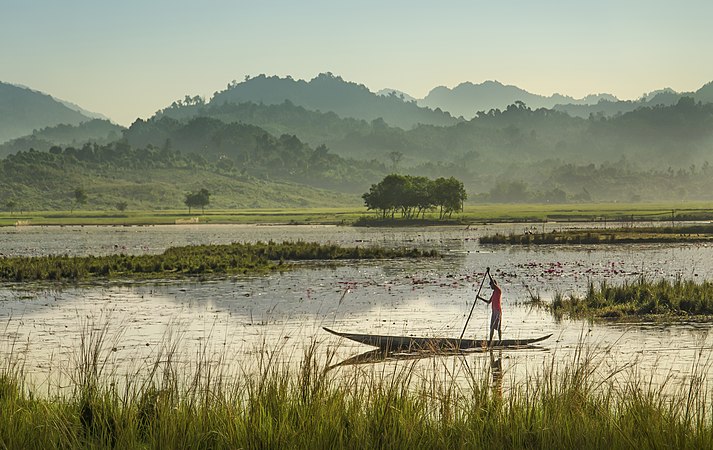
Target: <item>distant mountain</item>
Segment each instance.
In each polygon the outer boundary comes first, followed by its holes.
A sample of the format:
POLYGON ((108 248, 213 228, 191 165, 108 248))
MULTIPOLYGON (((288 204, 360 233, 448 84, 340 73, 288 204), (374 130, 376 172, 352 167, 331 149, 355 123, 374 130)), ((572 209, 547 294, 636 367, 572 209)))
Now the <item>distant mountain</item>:
POLYGON ((111 119, 103 114, 90 111, 85 109, 78 105, 71 102, 54 97, 52 98, 66 106, 70 109, 78 112, 83 115, 93 119, 98 119, 106 121, 111 121, 111 119))
POLYGON ((534 94, 512 85, 504 85, 497 81, 486 81, 479 84, 468 82, 462 83, 452 89, 442 86, 435 88, 423 99, 418 101, 419 105, 434 109, 439 108, 450 113, 455 116, 462 116, 467 119, 474 117, 478 111, 488 111, 492 109, 503 109, 519 100, 534 109, 541 108, 549 109, 558 104, 593 104, 603 99, 616 100, 614 96, 607 94, 590 95, 580 100, 567 96, 556 94, 548 97, 534 94))
POLYGON ((0 157, 26 150, 33 149, 37 151, 46 151, 55 146, 71 146, 79 148, 87 143, 100 144, 106 144, 121 139, 124 128, 107 120, 93 119, 77 125, 67 125, 63 124, 36 130, 30 135, 10 140, 0 145, 0 157))
POLYGON ((61 102, 46 94, 16 85, 0 82, 0 143, 16 138, 31 134, 34 130, 61 124, 77 125, 93 118, 67 106, 61 102))
POLYGON ((364 134, 369 132, 373 126, 370 122, 349 118, 341 118, 333 112, 319 112, 306 109, 287 100, 280 104, 268 105, 249 102, 243 103, 234 103, 212 104, 176 102, 172 105, 156 113, 149 121, 153 121, 168 117, 181 121, 186 121, 198 117, 206 117, 216 119, 228 124, 234 122, 258 126, 273 135, 278 136, 285 134, 298 136, 302 141, 315 147, 322 144, 330 146, 333 142, 341 140, 351 134, 364 134))
POLYGON ((700 101, 704 103, 713 103, 713 81, 702 86, 699 90, 695 92, 694 97, 697 101, 700 101))
POLYGON ((376 94, 380 96, 395 96, 403 100, 409 102, 413 102, 418 100, 407 93, 396 89, 386 88, 378 91, 376 94))
POLYGON ((226 90, 216 93, 210 102, 213 106, 225 103, 241 103, 250 102, 270 105, 281 104, 286 100, 310 110, 325 112, 333 112, 343 118, 352 118, 372 121, 380 118, 390 125, 408 129, 418 124, 443 125, 452 125, 459 121, 448 113, 439 109, 433 110, 405 100, 395 95, 377 95, 363 85, 347 81, 330 73, 324 73, 309 81, 295 80, 291 77, 283 78, 262 75, 247 79, 243 82, 230 84, 226 90))
MULTIPOLYGON (((682 97, 690 97, 695 100, 699 100, 697 93, 679 93, 669 88, 665 88, 647 93, 637 100, 629 100, 625 101, 607 98, 603 98, 598 102, 591 104, 561 104, 555 105, 552 109, 566 113, 574 117, 588 118, 590 115, 609 117, 634 111, 640 108, 659 106, 672 106, 677 104, 682 97)), ((706 95, 702 95, 700 99, 705 103, 711 102, 702 98, 706 95)))

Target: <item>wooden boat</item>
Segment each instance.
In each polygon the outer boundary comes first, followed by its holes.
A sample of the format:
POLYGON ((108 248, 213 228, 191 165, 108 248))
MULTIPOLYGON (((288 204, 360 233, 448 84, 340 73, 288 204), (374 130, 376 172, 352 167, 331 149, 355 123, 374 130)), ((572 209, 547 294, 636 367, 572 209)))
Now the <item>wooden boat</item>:
MULTIPOLYGON (((323 326, 324 330, 335 335, 371 346, 378 347, 383 351, 389 352, 402 351, 418 351, 461 350, 479 348, 488 348, 488 340, 429 337, 394 336, 384 335, 360 334, 338 332, 323 326)), ((551 334, 542 337, 527 339, 521 339, 493 340, 489 348, 514 348, 521 347, 543 341, 552 336, 551 334)))

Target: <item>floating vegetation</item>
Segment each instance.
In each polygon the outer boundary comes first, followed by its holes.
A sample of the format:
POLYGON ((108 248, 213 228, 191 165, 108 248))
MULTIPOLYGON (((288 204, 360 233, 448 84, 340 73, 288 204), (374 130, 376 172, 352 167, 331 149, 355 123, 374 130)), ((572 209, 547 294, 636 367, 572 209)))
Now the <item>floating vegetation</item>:
POLYGON ((415 249, 390 249, 378 247, 343 247, 336 245, 302 242, 290 242, 276 243, 271 241, 264 243, 236 243, 221 245, 201 245, 169 248, 163 254, 89 256, 77 257, 62 255, 0 258, 0 281, 20 282, 33 281, 75 281, 99 278, 171 278, 187 276, 223 275, 261 273, 289 268, 291 261, 318 260, 379 259, 405 257, 431 257, 436 255, 436 251, 422 251, 415 249))
POLYGON ((498 233, 494 235, 480 237, 480 244, 538 245, 553 244, 568 244, 572 245, 626 243, 671 243, 690 242, 713 241, 713 225, 690 225, 692 226, 668 227, 633 227, 609 229, 597 229, 554 231, 546 233, 529 233, 504 235, 498 233))
POLYGON ((591 282, 587 293, 582 297, 575 294, 567 296, 556 294, 551 303, 547 304, 538 298, 533 298, 533 303, 546 305, 556 317, 567 316, 574 318, 600 318, 615 319, 665 317, 685 317, 713 315, 713 283, 708 281, 698 283, 691 280, 683 280, 680 276, 673 280, 648 281, 643 276, 634 281, 618 286, 613 286, 603 282, 597 287, 591 282))

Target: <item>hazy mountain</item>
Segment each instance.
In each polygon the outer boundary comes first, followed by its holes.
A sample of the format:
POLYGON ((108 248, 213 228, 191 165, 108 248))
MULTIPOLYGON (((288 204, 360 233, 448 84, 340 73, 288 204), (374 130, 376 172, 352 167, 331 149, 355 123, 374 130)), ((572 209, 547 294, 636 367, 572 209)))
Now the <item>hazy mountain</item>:
POLYGON ((71 102, 54 97, 52 98, 66 106, 70 109, 78 112, 83 115, 93 119, 98 119, 107 121, 111 121, 111 119, 103 114, 87 110, 78 105, 71 102))
POLYGON ((696 99, 696 94, 692 93, 678 93, 669 88, 665 88, 647 93, 637 100, 631 101, 613 100, 605 98, 593 104, 560 104, 556 105, 551 109, 564 112, 574 117, 588 118, 590 115, 599 116, 607 116, 607 117, 634 111, 639 108, 645 107, 664 106, 674 106, 683 96, 687 96, 696 99))
POLYGON ((0 143, 15 138, 31 134, 34 130, 61 124, 76 125, 92 119, 92 118, 67 106, 61 102, 46 94, 23 87, 16 86, 11 84, 0 82, 0 143))
POLYGON ((371 122, 350 118, 341 118, 333 112, 319 112, 306 109, 287 100, 280 104, 268 105, 249 102, 213 104, 175 102, 171 106, 156 113, 150 120, 158 120, 164 117, 169 117, 179 120, 186 121, 196 117, 207 117, 220 120, 225 123, 231 123, 236 122, 258 126, 273 135, 278 136, 283 134, 296 135, 303 141, 315 147, 322 144, 326 144, 330 146, 332 142, 344 139, 348 134, 368 132, 372 126, 371 122))
POLYGON ((452 125, 459 121, 447 113, 438 109, 432 110, 418 105, 414 102, 405 101, 395 95, 384 96, 375 94, 363 85, 346 81, 329 73, 324 73, 309 81, 261 75, 238 83, 231 83, 226 90, 216 93, 209 103, 213 105, 250 102, 269 105, 280 104, 286 100, 310 110, 335 113, 341 117, 361 119, 371 121, 381 118, 388 124, 408 129, 420 123, 436 125, 452 125))
POLYGON ((497 81, 486 81, 479 84, 468 82, 462 83, 451 89, 444 86, 436 87, 423 99, 418 101, 419 105, 431 108, 439 108, 450 113, 455 116, 462 116, 466 118, 473 118, 478 111, 488 111, 492 109, 504 109, 508 106, 518 101, 524 102, 528 106, 534 109, 541 108, 550 108, 558 104, 591 104, 596 103, 602 99, 617 100, 610 94, 594 94, 578 100, 568 96, 557 94, 548 97, 534 94, 512 85, 504 85, 497 81))
POLYGON ((376 94, 380 96, 395 96, 407 102, 417 101, 417 99, 406 93, 396 89, 386 88, 378 91, 376 94))
POLYGON ((702 86, 699 90, 695 92, 694 97, 697 100, 706 103, 713 103, 713 81, 702 86))
POLYGON ((25 151, 31 148, 38 151, 46 151, 55 146, 65 146, 82 147, 85 143, 106 144, 121 139, 124 128, 107 120, 93 119, 77 125, 67 125, 63 124, 36 130, 30 135, 10 140, 0 145, 0 157, 20 151, 25 151))
POLYGON ((157 148, 163 151, 178 151, 184 154, 194 154, 201 160, 247 174, 259 174, 266 179, 277 179, 301 183, 315 187, 344 191, 360 192, 373 178, 386 172, 384 165, 375 161, 358 161, 354 158, 346 159, 330 151, 328 147, 320 145, 313 148, 293 135, 283 134, 278 137, 257 126, 243 123, 227 123, 218 119, 200 116, 185 120, 177 120, 170 117, 153 118, 147 121, 137 120, 124 133, 125 143, 134 148, 157 148))

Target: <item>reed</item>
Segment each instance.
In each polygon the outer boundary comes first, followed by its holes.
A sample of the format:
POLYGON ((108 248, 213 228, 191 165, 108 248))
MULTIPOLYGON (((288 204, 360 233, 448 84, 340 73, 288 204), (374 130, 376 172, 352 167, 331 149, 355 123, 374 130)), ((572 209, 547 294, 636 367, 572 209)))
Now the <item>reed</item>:
POLYGON ((577 245, 625 243, 669 243, 692 242, 704 242, 713 240, 713 225, 705 224, 694 225, 676 226, 610 228, 606 229, 601 228, 553 231, 545 233, 501 234, 487 235, 480 238, 480 244, 538 245, 554 245, 558 244, 577 245))
POLYGON ((201 449, 258 448, 483 448, 487 447, 570 448, 713 448, 712 395, 705 376, 711 364, 703 358, 691 370, 688 382, 672 388, 670 381, 665 391, 631 366, 611 369, 605 363, 606 351, 581 344, 572 354, 554 355, 522 380, 509 379, 507 392, 502 390, 503 373, 496 372, 486 356, 479 359, 471 357, 432 358, 428 364, 408 363, 329 368, 334 355, 313 343, 306 348, 298 365, 285 363, 278 348, 263 348, 245 367, 230 368, 219 358, 213 360, 208 351, 199 351, 191 369, 182 371, 176 363, 176 341, 168 341, 154 362, 140 371, 121 376, 107 369, 112 341, 102 327, 86 329, 77 361, 75 387, 70 393, 39 396, 23 383, 24 372, 4 366, 0 383, 0 448, 194 448, 201 449))
POLYGON ((566 315, 572 318, 602 318, 615 319, 660 317, 665 318, 689 318, 713 315, 713 284, 709 281, 698 282, 691 280, 686 280, 679 276, 671 280, 667 279, 652 281, 642 275, 637 280, 619 285, 611 285, 605 281, 596 286, 591 282, 585 295, 570 294, 568 297, 558 293, 547 306, 558 317, 566 315))

